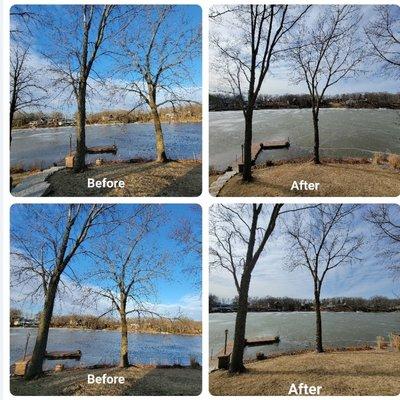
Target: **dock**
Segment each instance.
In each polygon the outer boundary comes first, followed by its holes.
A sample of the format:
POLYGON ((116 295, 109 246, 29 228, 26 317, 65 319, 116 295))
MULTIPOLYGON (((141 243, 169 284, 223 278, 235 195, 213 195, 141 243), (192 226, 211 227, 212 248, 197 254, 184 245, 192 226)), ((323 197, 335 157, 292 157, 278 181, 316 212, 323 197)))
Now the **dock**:
MULTIPOLYGON (((259 346, 270 345, 275 344, 280 342, 280 337, 278 336, 269 336, 265 337, 260 337, 249 339, 245 339, 245 347, 254 347, 259 346)), ((224 347, 219 350, 214 356, 215 358, 222 356, 231 354, 233 350, 233 341, 228 341, 227 343, 226 350, 226 354, 224 354, 224 347)))
MULTIPOLYGON (((80 360, 82 353, 79 349, 75 351, 61 351, 45 352, 45 359, 51 360, 68 359, 80 360)), ((14 363, 14 375, 20 376, 24 376, 29 363, 30 363, 33 355, 26 355, 23 359, 19 360, 14 363)), ((62 370, 63 366, 62 364, 55 367, 62 370)))
MULTIPOLYGON (((46 352, 45 355, 45 359, 51 360, 66 359, 71 359, 80 360, 82 354, 83 353, 79 350, 75 351, 60 351, 46 352)), ((28 355, 23 359, 16 362, 30 362, 32 355, 28 355)))
POLYGON ((252 158, 252 162, 255 163, 257 159, 257 158, 262 151, 267 150, 288 149, 290 146, 290 142, 288 138, 287 140, 275 141, 269 141, 261 142, 257 144, 253 144, 251 150, 252 158))
POLYGON ((279 336, 272 336, 270 337, 266 337, 256 338, 249 340, 246 339, 246 346, 251 347, 276 344, 280 342, 280 340, 279 336))

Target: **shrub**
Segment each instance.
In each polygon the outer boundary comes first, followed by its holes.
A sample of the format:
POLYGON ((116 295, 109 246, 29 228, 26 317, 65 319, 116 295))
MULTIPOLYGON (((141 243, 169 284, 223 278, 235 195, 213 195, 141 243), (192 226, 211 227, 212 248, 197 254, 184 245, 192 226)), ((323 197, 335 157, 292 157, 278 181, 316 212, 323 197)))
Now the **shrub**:
POLYGON ((190 356, 190 368, 194 369, 198 369, 200 366, 199 362, 198 362, 196 357, 194 356, 190 356))
POLYGON ((389 164, 394 168, 396 169, 400 169, 400 155, 394 154, 389 154, 388 159, 389 164))
POLYGON ((381 336, 378 336, 376 340, 377 340, 377 348, 380 349, 384 349, 386 347, 385 338, 381 336))
POLYGON ((392 333, 390 336, 390 341, 392 349, 394 349, 398 351, 400 351, 400 334, 398 334, 392 333))
POLYGON ((378 164, 376 165, 382 164, 387 161, 387 155, 384 153, 379 152, 375 152, 374 154, 373 152, 372 163, 374 164, 378 164))

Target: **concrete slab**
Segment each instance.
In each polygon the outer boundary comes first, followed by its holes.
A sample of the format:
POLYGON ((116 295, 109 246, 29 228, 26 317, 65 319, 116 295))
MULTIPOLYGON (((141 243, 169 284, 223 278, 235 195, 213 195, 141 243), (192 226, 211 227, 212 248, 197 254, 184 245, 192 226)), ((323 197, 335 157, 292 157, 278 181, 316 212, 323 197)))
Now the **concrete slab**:
POLYGON ((211 184, 209 190, 211 195, 216 197, 219 193, 224 185, 234 176, 240 172, 237 170, 233 170, 231 171, 225 172, 224 174, 219 177, 216 181, 211 184))
POLYGON ((62 166, 60 167, 52 167, 31 176, 29 176, 14 188, 12 189, 11 194, 17 197, 40 197, 45 195, 49 192, 50 186, 46 179, 56 172, 60 170, 66 168, 62 166))

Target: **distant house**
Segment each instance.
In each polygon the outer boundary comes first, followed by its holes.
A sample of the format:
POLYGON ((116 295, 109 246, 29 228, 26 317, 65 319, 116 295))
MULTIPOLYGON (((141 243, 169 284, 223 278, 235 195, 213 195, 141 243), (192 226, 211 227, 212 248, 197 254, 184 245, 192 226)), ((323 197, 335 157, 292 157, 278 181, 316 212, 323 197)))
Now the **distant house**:
POLYGON ((22 317, 20 318, 18 318, 12 321, 12 326, 17 327, 34 327, 38 326, 38 324, 37 320, 33 319, 30 319, 22 317))

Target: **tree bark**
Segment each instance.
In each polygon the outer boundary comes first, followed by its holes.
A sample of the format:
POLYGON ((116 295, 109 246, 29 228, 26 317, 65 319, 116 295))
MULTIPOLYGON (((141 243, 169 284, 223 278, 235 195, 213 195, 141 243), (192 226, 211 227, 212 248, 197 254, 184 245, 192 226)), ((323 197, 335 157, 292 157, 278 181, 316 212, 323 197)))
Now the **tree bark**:
POLYGON ((126 310, 125 305, 122 305, 120 312, 121 326, 121 335, 120 356, 120 360, 119 367, 125 368, 129 367, 129 363, 128 344, 128 332, 127 325, 126 310))
POLYGON ((53 275, 49 283, 46 293, 44 306, 41 314, 38 328, 38 332, 31 360, 25 374, 25 379, 29 380, 40 376, 43 372, 43 364, 45 357, 46 350, 50 325, 53 312, 55 299, 60 278, 59 273, 53 275))
POLYGON ((241 280, 240 290, 238 304, 238 310, 236 316, 235 327, 234 342, 229 371, 232 372, 241 372, 245 371, 243 360, 245 345, 245 337, 246 323, 248 307, 248 296, 249 288, 250 284, 251 274, 247 273, 244 273, 241 280))
POLYGON ((315 289, 314 292, 315 303, 316 321, 316 352, 320 353, 324 352, 323 348, 322 339, 322 326, 321 313, 320 294, 318 289, 315 289))
POLYGON ((244 160, 242 180, 245 182, 250 182, 252 179, 252 158, 251 154, 252 140, 252 131, 253 113, 253 109, 248 109, 245 115, 245 128, 244 151, 244 160))
POLYGON ((167 162, 168 160, 166 153, 164 140, 161 123, 156 101, 156 90, 153 84, 148 84, 149 100, 149 104, 151 111, 153 119, 155 131, 156 145, 156 153, 158 162, 167 162))
POLYGON ((319 151, 319 145, 320 147, 319 138, 319 111, 317 108, 313 107, 312 112, 313 117, 314 137, 314 164, 321 164, 320 160, 319 151))
POLYGON ((78 108, 77 115, 76 138, 76 153, 74 163, 74 172, 83 172, 86 167, 85 161, 86 151, 86 136, 85 132, 86 122, 86 81, 81 81, 79 85, 78 100, 77 98, 78 108))
POLYGON ((14 119, 15 109, 16 108, 15 103, 13 100, 10 105, 10 119, 9 124, 10 130, 9 132, 10 143, 9 145, 11 149, 12 137, 13 119, 14 119))

